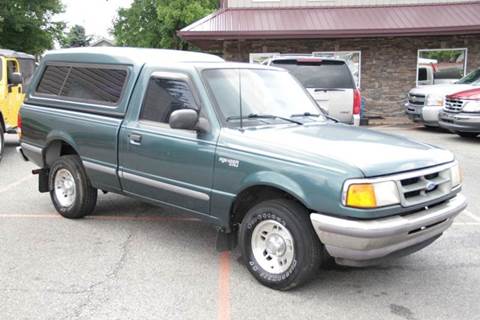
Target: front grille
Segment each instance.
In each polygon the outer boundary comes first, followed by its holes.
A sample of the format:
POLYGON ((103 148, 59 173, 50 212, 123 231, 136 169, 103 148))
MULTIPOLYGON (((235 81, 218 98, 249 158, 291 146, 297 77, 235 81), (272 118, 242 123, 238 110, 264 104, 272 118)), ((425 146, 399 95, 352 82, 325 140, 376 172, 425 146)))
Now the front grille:
POLYGON ((400 194, 401 202, 402 206, 407 207, 429 202, 447 195, 452 191, 450 168, 443 167, 433 168, 399 175, 396 181, 400 194))
POLYGON ((452 112, 460 112, 463 108, 463 101, 454 99, 451 99, 447 98, 445 102, 445 108, 444 106, 445 111, 452 112))
POLYGON ((409 104, 417 106, 424 106, 425 102, 425 95, 413 94, 409 94, 408 96, 408 100, 409 104))

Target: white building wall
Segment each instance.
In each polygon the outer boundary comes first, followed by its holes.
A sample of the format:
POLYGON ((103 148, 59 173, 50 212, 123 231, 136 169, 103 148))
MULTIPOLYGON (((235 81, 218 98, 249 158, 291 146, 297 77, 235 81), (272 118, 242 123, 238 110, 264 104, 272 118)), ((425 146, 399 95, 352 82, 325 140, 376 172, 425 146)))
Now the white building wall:
POLYGON ((446 3, 457 2, 473 2, 477 0, 226 0, 228 7, 289 7, 306 6, 310 7, 315 6, 361 6, 384 5, 418 4, 446 3))

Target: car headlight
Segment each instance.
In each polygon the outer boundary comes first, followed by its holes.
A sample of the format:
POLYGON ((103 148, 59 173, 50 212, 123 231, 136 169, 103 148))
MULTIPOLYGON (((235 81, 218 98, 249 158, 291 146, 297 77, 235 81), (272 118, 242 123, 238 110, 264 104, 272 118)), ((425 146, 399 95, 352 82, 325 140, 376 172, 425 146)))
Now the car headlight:
POLYGON ((385 181, 373 183, 352 183, 346 182, 343 194, 343 203, 345 206, 357 208, 375 208, 398 204, 400 203, 400 198, 397 186, 394 181, 385 181))
POLYGON ((463 176, 461 168, 457 162, 450 170, 451 175, 451 179, 452 187, 456 187, 462 184, 463 180, 463 176))
POLYGON ((439 106, 439 107, 443 106, 444 102, 444 97, 443 95, 431 94, 426 96, 425 105, 428 106, 439 106))
POLYGON ((480 112, 480 101, 469 101, 464 104, 463 111, 468 112, 480 112))

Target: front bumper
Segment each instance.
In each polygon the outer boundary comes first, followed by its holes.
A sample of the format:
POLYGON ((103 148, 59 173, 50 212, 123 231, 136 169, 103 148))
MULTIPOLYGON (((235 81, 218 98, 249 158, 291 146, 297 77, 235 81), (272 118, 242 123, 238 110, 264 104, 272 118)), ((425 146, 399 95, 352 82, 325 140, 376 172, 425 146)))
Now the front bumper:
POLYGON ((480 132, 480 114, 457 113, 441 112, 439 118, 440 116, 440 126, 454 132, 480 132))
POLYGON ((407 103, 405 106, 405 113, 409 119, 415 122, 421 122, 427 125, 432 126, 439 126, 439 114, 441 110, 441 107, 435 106, 427 106, 415 105, 407 103))
POLYGON ((443 203, 419 212, 403 216, 397 216, 366 221, 337 218, 313 212, 310 216, 314 228, 320 240, 324 245, 329 254, 335 259, 338 264, 350 266, 365 266, 378 263, 381 259, 412 253, 428 245, 441 235, 452 224, 453 220, 467 205, 466 199, 463 195, 459 194, 453 198, 443 203))

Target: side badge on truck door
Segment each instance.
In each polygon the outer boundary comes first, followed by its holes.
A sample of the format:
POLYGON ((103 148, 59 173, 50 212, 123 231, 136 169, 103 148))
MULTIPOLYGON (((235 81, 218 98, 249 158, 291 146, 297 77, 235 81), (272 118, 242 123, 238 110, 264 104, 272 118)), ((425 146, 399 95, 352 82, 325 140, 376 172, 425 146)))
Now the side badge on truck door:
POLYGON ((219 162, 223 164, 227 164, 230 167, 238 168, 240 163, 240 161, 239 160, 224 158, 226 157, 219 157, 219 162))

